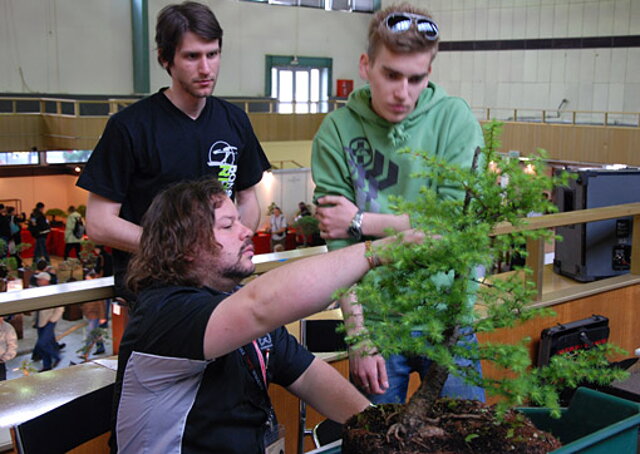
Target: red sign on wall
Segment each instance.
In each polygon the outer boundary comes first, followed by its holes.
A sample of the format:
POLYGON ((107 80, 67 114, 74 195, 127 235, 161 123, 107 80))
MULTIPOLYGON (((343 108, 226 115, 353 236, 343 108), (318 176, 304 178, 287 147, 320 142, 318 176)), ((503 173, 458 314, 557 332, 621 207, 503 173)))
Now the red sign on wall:
POLYGON ((337 83, 336 94, 337 97, 342 97, 347 98, 353 90, 353 80, 347 79, 337 79, 337 83))

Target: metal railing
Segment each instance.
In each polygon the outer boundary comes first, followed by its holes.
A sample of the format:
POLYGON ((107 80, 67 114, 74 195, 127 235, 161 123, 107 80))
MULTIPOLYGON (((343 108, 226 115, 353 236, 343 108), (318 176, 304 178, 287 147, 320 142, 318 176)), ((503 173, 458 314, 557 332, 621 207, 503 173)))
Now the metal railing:
MULTIPOLYGON (((503 121, 560 124, 640 127, 640 112, 596 111, 517 108, 487 107, 472 107, 473 112, 480 121, 495 119, 503 121)), ((17 97, 0 97, 0 115, 30 114, 67 116, 74 117, 108 116, 121 110, 128 105, 136 102, 139 98, 88 99, 84 100, 59 98, 17 97)), ((329 112, 345 105, 346 99, 332 99, 321 102, 291 102, 283 103, 271 98, 241 98, 229 97, 225 99, 241 108, 247 113, 284 113, 288 114, 303 113, 320 113, 329 112), (327 105, 322 110, 319 105, 327 105)))
MULTIPOLYGON (((624 286, 640 283, 640 203, 626 204, 546 215, 537 217, 527 218, 525 224, 516 228, 507 224, 498 225, 492 234, 497 235, 506 234, 516 231, 541 229, 623 217, 633 217, 630 273, 577 286, 576 290, 565 292, 561 295, 551 293, 543 295, 544 244, 542 240, 530 240, 527 246, 527 264, 533 271, 531 278, 538 290, 536 302, 545 305, 574 299, 579 295, 592 294, 624 286)), ((51 286, 0 293, 0 316, 114 297, 113 278, 100 278, 95 280, 73 282, 51 286)), ((327 252, 326 246, 319 246, 276 253, 260 254, 255 256, 256 274, 261 274, 271 269, 296 260, 327 252)))

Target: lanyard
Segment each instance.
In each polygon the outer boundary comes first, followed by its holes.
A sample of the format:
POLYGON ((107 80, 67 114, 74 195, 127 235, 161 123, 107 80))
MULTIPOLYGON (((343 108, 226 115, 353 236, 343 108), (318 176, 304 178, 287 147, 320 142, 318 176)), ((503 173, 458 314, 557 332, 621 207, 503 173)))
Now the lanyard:
MULTIPOLYGON (((253 340, 252 344, 253 344, 256 354, 257 357, 261 368, 262 376, 265 386, 267 386, 268 385, 267 380, 266 369, 266 365, 265 360, 260 349, 259 348, 256 340, 253 340)), ((269 350, 266 351, 266 357, 268 362, 269 354, 269 350)))
POLYGON ((271 432, 277 428, 277 419, 274 410, 270 403, 270 399, 268 395, 268 386, 266 373, 270 351, 266 349, 266 363, 256 340, 255 339, 252 343, 256 352, 262 375, 262 377, 257 373, 256 369, 244 347, 238 349, 248 369, 257 385, 264 393, 269 406, 266 410, 267 414, 267 423, 266 421, 267 432, 271 432))
MULTIPOLYGON (((252 343, 256 351, 256 355, 260 366, 261 377, 257 372, 255 367, 244 347, 240 347, 238 350, 243 358, 246 366, 260 389, 267 393, 267 386, 268 388, 266 369, 267 371, 267 365, 260 349, 259 349, 256 339, 252 343)), ((267 360, 268 362, 269 350, 266 351, 267 360)))

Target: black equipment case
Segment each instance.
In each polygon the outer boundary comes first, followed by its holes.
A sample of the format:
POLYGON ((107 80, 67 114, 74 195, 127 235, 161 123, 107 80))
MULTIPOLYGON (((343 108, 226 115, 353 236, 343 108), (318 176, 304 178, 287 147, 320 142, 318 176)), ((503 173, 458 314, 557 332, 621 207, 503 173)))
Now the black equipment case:
MULTIPOLYGON (((556 241, 553 271, 581 282, 586 282, 627 273, 630 268, 632 217, 621 218, 557 227, 555 232, 563 237, 563 241, 556 241)), ((577 178, 570 181, 569 187, 559 187, 554 190, 554 200, 561 212, 640 202, 640 169, 630 168, 612 170, 602 169, 567 168, 568 172, 577 174, 577 178)))
POLYGON ((564 324, 560 324, 542 331, 538 353, 538 366, 543 366, 548 364, 550 359, 553 355, 567 353, 578 350, 590 348, 596 345, 602 344, 607 342, 610 331, 608 324, 609 320, 605 317, 600 315, 593 315, 592 317, 564 324))

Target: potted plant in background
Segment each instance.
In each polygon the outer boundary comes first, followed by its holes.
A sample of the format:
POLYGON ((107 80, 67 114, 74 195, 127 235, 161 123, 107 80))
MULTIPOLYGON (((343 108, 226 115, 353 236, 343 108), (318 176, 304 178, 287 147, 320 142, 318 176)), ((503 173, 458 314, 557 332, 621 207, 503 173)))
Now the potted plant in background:
POLYGON ((544 368, 532 368, 525 340, 516 345, 464 343, 466 327, 477 333, 512 327, 534 317, 551 314, 548 310, 528 307, 536 288, 525 277, 529 272, 525 267, 505 278, 478 278, 478 265, 490 270, 494 260, 510 250, 526 255, 525 245, 528 238, 552 238, 552 231, 521 231, 492 238, 491 231, 500 223, 507 222, 517 227, 525 222, 529 212, 552 212, 556 208, 542 195, 555 185, 567 183, 567 175, 551 177, 546 174, 543 151, 531 158, 526 168, 516 159, 510 159, 498 153, 500 124, 493 122, 485 126, 485 149, 477 153, 471 169, 461 169, 422 152, 404 151, 426 161, 428 172, 418 173, 411 177, 447 181, 465 189, 465 200, 440 200, 434 191, 425 186, 416 201, 396 200, 396 213, 410 213, 413 226, 425 232, 426 238, 422 245, 395 244, 383 250, 379 254, 393 256, 392 265, 379 267, 372 271, 353 289, 362 305, 366 330, 347 339, 351 344, 358 343, 386 355, 400 352, 428 357, 432 362, 425 380, 406 405, 385 404, 370 408, 348 421, 343 439, 342 453, 513 452, 547 452, 558 448, 559 442, 548 434, 541 432, 514 408, 529 403, 546 406, 545 414, 560 416, 558 388, 575 386, 582 381, 606 383, 624 376, 624 371, 610 368, 606 356, 622 352, 609 344, 578 352, 574 357, 556 356, 544 368), (437 398, 448 374, 454 374, 471 384, 482 386, 489 395, 500 396, 499 404, 491 407, 472 401, 437 398), (483 378, 473 367, 456 367, 455 357, 489 361, 510 373, 504 378, 483 378), (509 183, 505 185, 496 184, 497 177, 507 175, 509 183), (473 302, 475 297, 481 302, 482 311, 473 302))
POLYGON ((50 227, 64 227, 64 222, 56 219, 56 217, 67 218, 67 212, 61 209, 57 208, 51 208, 46 211, 45 215, 50 217, 50 227))
POLYGON ((294 222, 293 226, 297 234, 299 234, 302 239, 302 247, 307 247, 309 243, 313 243, 314 236, 318 235, 320 231, 319 228, 319 221, 313 216, 301 216, 294 222))

